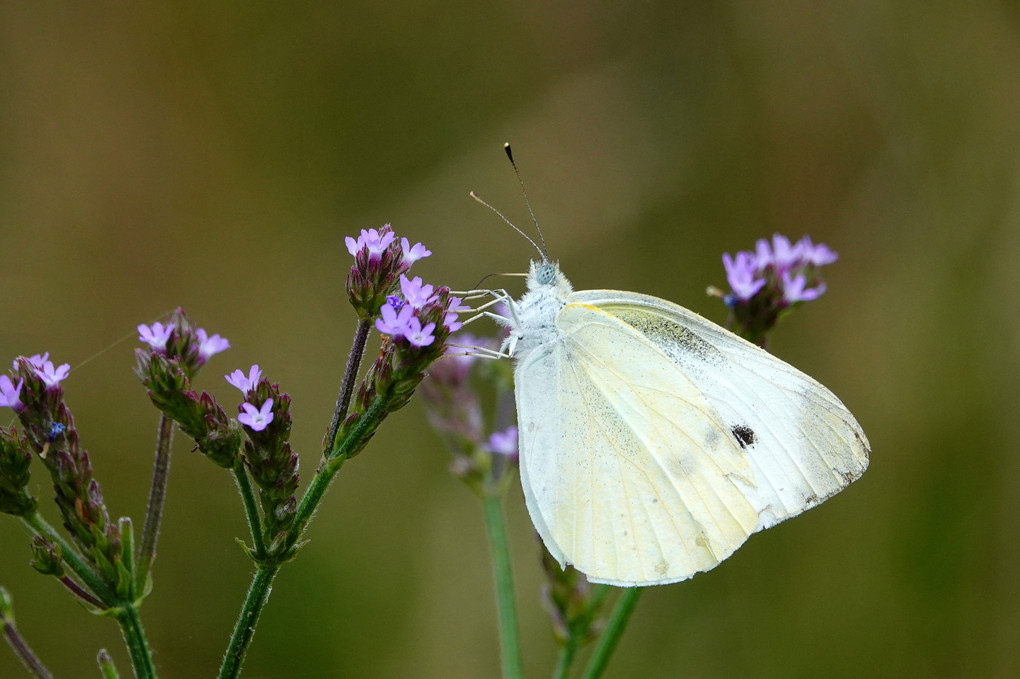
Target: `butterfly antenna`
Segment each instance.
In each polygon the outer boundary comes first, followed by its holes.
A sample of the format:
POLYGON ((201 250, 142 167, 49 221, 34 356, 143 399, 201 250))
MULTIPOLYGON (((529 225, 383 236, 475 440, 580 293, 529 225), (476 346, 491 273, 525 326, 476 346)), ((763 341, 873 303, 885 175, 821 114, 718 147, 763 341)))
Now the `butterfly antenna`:
POLYGON ((482 199, 473 191, 468 194, 476 201, 489 209, 502 219, 502 220, 526 239, 537 250, 544 260, 548 258, 543 249, 538 246, 532 238, 511 222, 511 221, 495 208, 482 199))
POLYGON ((535 226, 541 242, 542 246, 540 250, 544 259, 548 261, 546 244, 543 233, 531 206, 522 176, 513 158, 511 144, 508 142, 504 144, 504 150, 513 168, 519 182, 526 205, 528 211, 535 226))

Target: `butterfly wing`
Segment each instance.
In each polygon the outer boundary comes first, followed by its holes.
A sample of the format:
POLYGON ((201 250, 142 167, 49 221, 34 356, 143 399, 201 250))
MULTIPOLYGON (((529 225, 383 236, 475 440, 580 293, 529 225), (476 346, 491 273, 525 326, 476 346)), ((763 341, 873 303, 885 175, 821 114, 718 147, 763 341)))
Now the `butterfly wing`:
POLYGON ((573 294, 570 300, 595 306, 641 333, 687 375, 717 411, 746 452, 754 473, 754 485, 746 490, 761 512, 760 531, 824 501, 861 476, 868 466, 870 446, 863 431, 851 413, 831 391, 791 365, 683 307, 655 297, 620 291, 586 291, 573 294))
POLYGON ((749 478, 751 471, 745 454, 733 439, 719 434, 726 425, 697 388, 672 361, 641 334, 607 313, 589 305, 567 304, 556 317, 559 340, 547 343, 527 355, 516 367, 516 388, 520 434, 522 482, 529 511, 550 552, 561 562, 572 563, 593 581, 624 585, 674 582, 711 568, 732 553, 754 531, 760 517, 734 478, 749 478))
POLYGON ((562 563, 572 563, 593 581, 619 585, 661 584, 685 579, 697 572, 710 569, 731 554, 752 533, 798 513, 832 495, 862 473, 867 463, 867 443, 858 425, 831 392, 787 364, 680 307, 655 298, 610 290, 573 293, 556 317, 556 337, 523 357, 516 368, 522 478, 527 504, 535 524, 551 553, 562 563))

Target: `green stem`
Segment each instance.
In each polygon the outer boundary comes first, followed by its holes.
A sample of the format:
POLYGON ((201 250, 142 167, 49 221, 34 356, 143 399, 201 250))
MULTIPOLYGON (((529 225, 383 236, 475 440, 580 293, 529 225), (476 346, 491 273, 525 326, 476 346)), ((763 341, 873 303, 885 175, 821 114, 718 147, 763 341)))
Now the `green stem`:
POLYGON ((124 638, 132 663, 136 679, 155 679, 156 674, 151 652, 148 645, 137 609, 133 604, 126 604, 117 610, 115 616, 121 627, 124 638))
POLYGON ((625 589, 618 600, 605 629, 600 638, 586 669, 583 679, 597 679, 603 673, 618 642, 641 595, 643 588, 634 587, 625 589))
POLYGON ((102 578, 78 553, 75 548, 61 537, 38 513, 38 511, 30 515, 21 517, 22 522, 34 533, 59 545, 61 549, 61 558, 76 575, 95 593, 107 608, 116 605, 117 599, 115 593, 102 578))
POLYGON ((482 497, 487 531, 489 539, 493 565, 498 611, 501 646, 502 670, 504 679, 518 678, 522 677, 522 663, 509 548, 500 496, 485 492, 482 497))
POLYGON ((232 472, 242 498, 253 542, 254 556, 258 559, 265 558, 266 550, 261 519, 256 498, 242 459, 238 456, 235 461, 232 472))
POLYGON ((244 604, 218 675, 220 679, 234 678, 239 676, 246 651, 252 639, 261 612, 269 598, 272 583, 280 567, 280 563, 260 563, 250 586, 244 604))
POLYGON ((161 414, 152 480, 146 516, 144 523, 135 580, 137 592, 144 592, 146 582, 156 553, 156 549, 169 476, 171 443, 174 423, 166 414, 161 414))
POLYGON ((561 647, 556 668, 553 675, 554 679, 567 679, 572 664, 576 655, 578 644, 573 634, 571 634, 561 647))

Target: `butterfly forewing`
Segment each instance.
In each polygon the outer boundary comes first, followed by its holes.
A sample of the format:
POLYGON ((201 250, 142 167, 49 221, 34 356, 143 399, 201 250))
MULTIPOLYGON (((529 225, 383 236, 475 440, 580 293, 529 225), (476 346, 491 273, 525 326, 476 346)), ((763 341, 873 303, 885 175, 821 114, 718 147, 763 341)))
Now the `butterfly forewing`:
POLYGON ((569 300, 594 305, 641 333, 684 372, 725 423, 725 428, 746 453, 753 472, 747 479, 734 477, 760 512, 757 531, 798 514, 832 496, 861 475, 868 465, 869 445, 860 425, 833 393, 813 379, 779 359, 688 310, 658 298, 619 291, 586 291, 572 294, 569 300))

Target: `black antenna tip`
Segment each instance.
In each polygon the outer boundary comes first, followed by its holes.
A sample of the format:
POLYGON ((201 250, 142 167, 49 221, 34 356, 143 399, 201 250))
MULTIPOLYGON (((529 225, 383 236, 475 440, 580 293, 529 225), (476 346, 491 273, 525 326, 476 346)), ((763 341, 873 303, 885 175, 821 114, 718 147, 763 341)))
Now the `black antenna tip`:
POLYGON ((509 142, 504 143, 504 150, 508 158, 512 164, 514 163, 511 146, 509 142))

